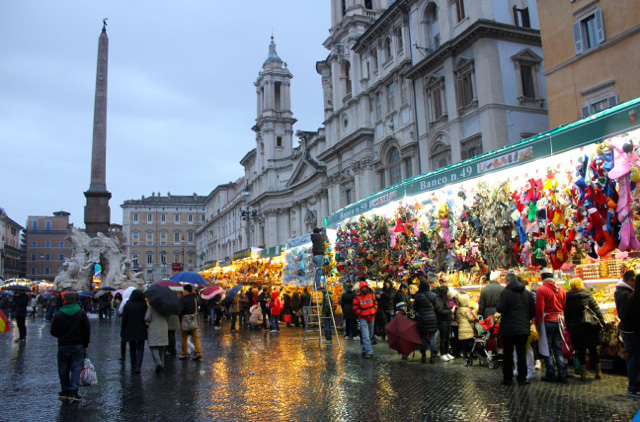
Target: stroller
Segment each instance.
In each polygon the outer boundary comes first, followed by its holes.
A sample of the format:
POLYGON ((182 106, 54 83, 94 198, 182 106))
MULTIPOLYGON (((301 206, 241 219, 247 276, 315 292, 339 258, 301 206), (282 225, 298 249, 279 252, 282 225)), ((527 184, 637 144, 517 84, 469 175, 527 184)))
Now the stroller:
POLYGON ((495 369, 501 363, 503 358, 502 345, 502 341, 499 335, 500 322, 493 316, 479 320, 475 325, 476 336, 474 338, 474 344, 469 357, 465 358, 463 362, 464 366, 471 366, 473 363, 474 355, 478 355, 479 363, 485 361, 490 369, 495 369))

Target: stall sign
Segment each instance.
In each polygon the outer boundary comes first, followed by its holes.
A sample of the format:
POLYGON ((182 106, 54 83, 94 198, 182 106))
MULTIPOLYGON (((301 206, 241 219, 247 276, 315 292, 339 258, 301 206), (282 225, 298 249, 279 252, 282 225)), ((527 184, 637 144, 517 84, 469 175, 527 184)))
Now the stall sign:
POLYGON ((172 263, 172 271, 174 272, 178 272, 183 271, 183 264, 181 263, 172 263))
POLYGON ((428 174, 422 177, 417 178, 409 182, 407 188, 407 195, 412 196, 419 193, 438 189, 450 184, 457 183, 497 171, 520 165, 526 162, 545 157, 551 155, 551 141, 549 137, 544 137, 532 144, 518 149, 507 147, 511 151, 498 150, 496 154, 480 161, 476 160, 471 160, 464 162, 458 164, 449 169, 428 174))
POLYGON ((251 248, 247 248, 233 253, 233 258, 231 258, 235 261, 236 260, 245 259, 251 257, 251 252, 252 252, 251 248))
POLYGON ((372 209, 383 206, 393 201, 403 198, 405 194, 405 185, 400 185, 387 189, 344 208, 329 216, 326 220, 325 225, 332 226, 341 221, 361 214, 372 209))
POLYGON ((280 256, 284 247, 284 245, 279 245, 267 249, 263 249, 260 253, 260 258, 270 258, 278 256, 280 256))
POLYGON ((311 242, 311 234, 307 234, 300 236, 291 238, 287 240, 286 249, 290 249, 303 245, 312 243, 311 242))

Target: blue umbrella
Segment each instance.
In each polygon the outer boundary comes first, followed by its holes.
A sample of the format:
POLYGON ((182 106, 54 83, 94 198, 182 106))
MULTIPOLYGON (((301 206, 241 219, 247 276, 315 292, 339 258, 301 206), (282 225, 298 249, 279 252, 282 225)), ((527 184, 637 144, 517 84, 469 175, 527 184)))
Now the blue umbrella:
POLYGON ((226 303, 230 303, 232 300, 237 294, 241 289, 242 287, 241 285, 237 285, 233 287, 226 293, 224 301, 226 303))
POLYGON ((93 297, 95 293, 94 291, 79 291, 78 294, 80 296, 93 297))
POLYGON ((183 271, 177 273, 170 277, 170 281, 171 280, 192 284, 205 285, 208 283, 204 279, 199 273, 191 271, 183 271))

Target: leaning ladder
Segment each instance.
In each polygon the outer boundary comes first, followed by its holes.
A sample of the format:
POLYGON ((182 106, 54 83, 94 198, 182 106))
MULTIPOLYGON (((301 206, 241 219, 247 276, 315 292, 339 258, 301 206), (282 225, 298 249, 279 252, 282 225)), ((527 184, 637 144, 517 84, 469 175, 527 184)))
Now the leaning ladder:
MULTIPOLYGON (((315 339, 313 333, 317 333, 318 345, 321 347, 327 344, 324 335, 323 324, 325 320, 329 320, 334 333, 335 341, 339 347, 341 347, 338 330, 335 321, 331 300, 329 298, 329 304, 330 316, 322 316, 322 304, 324 294, 328 294, 326 287, 320 290, 316 289, 315 282, 312 282, 312 293, 310 297, 309 308, 308 314, 304 315, 305 321, 305 328, 302 343, 303 348, 305 341, 310 341, 315 339)), ((322 285, 326 286, 323 275, 322 285)))

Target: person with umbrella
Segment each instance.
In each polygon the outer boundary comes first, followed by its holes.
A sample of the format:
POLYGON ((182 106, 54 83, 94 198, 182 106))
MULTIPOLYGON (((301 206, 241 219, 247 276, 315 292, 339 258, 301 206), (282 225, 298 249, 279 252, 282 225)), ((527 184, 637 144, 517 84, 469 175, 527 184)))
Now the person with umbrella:
POLYGON ((189 283, 183 286, 184 294, 181 300, 182 304, 182 311, 180 312, 181 322, 181 345, 182 353, 179 359, 183 360, 188 358, 188 351, 187 344, 188 336, 191 335, 193 340, 196 356, 193 360, 202 361, 201 342, 200 344, 199 329, 196 322, 195 328, 192 327, 188 330, 185 329, 185 321, 194 319, 197 323, 197 297, 193 292, 193 288, 189 283), (185 319, 188 315, 189 317, 185 319))
POLYGON ((19 331, 19 338, 14 341, 17 342, 21 342, 26 340, 27 332, 26 323, 27 311, 27 307, 29 303, 29 298, 27 292, 21 289, 16 291, 14 298, 16 321, 19 331))
POLYGON ((168 326, 167 317, 159 312, 154 308, 153 303, 151 303, 145 314, 145 321, 148 325, 147 330, 147 340, 151 353, 152 358, 156 366, 154 371, 158 373, 164 370, 165 362, 165 347, 169 345, 168 326))
POLYGON ((136 289, 131 292, 128 300, 124 306, 122 317, 122 338, 129 343, 131 365, 132 371, 138 374, 141 373, 141 369, 144 352, 144 345, 147 333, 145 318, 147 307, 143 293, 136 289))
POLYGON ((81 397, 78 394, 79 379, 83 363, 83 356, 86 356, 90 341, 91 327, 86 314, 77 303, 78 295, 74 292, 62 292, 62 305, 59 312, 55 314, 51 324, 50 334, 58 339, 58 348, 57 359, 61 390, 59 394, 59 400, 80 401, 81 397))

